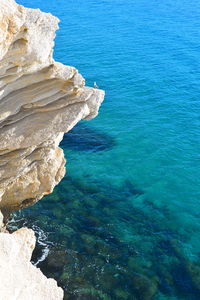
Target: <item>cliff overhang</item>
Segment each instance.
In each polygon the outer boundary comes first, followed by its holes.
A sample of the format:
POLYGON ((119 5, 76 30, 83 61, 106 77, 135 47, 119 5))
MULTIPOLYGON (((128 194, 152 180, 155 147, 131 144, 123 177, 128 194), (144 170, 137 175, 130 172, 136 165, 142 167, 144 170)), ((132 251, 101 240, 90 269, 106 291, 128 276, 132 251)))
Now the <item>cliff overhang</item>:
MULTIPOLYGON (((0 7, 0 210, 4 214, 4 221, 14 211, 30 206, 47 194, 52 192, 55 185, 59 183, 65 173, 65 160, 63 152, 59 145, 65 132, 69 131, 82 119, 88 120, 95 117, 104 98, 104 91, 86 87, 84 79, 74 67, 66 66, 53 60, 53 51, 55 32, 58 28, 58 19, 50 14, 42 12, 38 9, 30 9, 19 5, 13 0, 0 0, 0 7)), ((1 268, 0 281, 0 298, 10 300, 16 299, 49 300, 63 300, 63 291, 53 279, 47 279, 40 270, 33 266, 30 261, 35 244, 34 232, 24 227, 9 235, 2 223, 3 217, 0 211, 0 264, 1 268)))
POLYGON ((96 117, 100 105, 104 97, 104 91, 85 86, 85 80, 74 67, 64 65, 53 60, 53 51, 55 32, 58 28, 58 19, 50 14, 42 12, 38 9, 30 9, 16 4, 14 0, 0 0, 0 7, 0 209, 5 216, 14 211, 31 205, 40 199, 46 194, 51 193, 56 184, 58 184, 65 174, 65 161, 62 149, 58 146, 65 132, 69 131, 78 122, 82 119, 90 119, 96 117))

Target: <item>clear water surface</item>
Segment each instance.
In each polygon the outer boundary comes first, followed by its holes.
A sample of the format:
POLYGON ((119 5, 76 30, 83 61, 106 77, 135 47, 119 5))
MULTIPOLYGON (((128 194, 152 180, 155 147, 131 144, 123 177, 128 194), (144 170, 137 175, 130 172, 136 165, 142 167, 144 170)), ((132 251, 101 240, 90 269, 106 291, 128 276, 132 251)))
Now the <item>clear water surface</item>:
POLYGON ((65 299, 141 300, 156 299, 200 299, 200 202, 200 170, 199 166, 200 156, 200 71, 200 2, 195 0, 125 0, 67 0, 18 0, 20 4, 50 12, 61 18, 60 29, 57 34, 54 56, 57 60, 76 67, 86 79, 89 86, 96 82, 98 86, 106 91, 106 98, 99 115, 95 120, 82 122, 66 136, 62 144, 67 160, 67 174, 52 194, 43 198, 37 205, 16 214, 15 221, 20 227, 23 223, 35 229, 38 236, 38 243, 32 259, 44 272, 47 276, 53 276, 65 290, 65 299))

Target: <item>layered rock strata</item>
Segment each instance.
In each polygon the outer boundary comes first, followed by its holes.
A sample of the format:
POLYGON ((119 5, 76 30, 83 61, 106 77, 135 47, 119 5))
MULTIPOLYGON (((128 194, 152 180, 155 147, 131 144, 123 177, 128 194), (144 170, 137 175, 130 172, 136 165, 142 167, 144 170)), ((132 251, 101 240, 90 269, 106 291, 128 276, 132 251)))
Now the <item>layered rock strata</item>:
MULTIPOLYGON (((33 9, 26 8, 17 4, 12 0, 0 0, 0 209, 4 215, 4 220, 11 212, 31 205, 40 199, 46 194, 51 193, 54 187, 61 180, 65 173, 65 161, 62 149, 58 147, 64 133, 68 131, 81 119, 89 120, 97 115, 99 107, 104 97, 104 92, 93 88, 85 87, 85 81, 75 68, 55 62, 52 55, 54 42, 55 32, 58 27, 58 19, 49 14, 33 9)), ((13 300, 21 300, 25 299, 36 300, 63 300, 63 292, 53 279, 47 279, 40 270, 33 266, 30 261, 35 244, 35 235, 30 229, 22 228, 11 234, 7 233, 3 224, 0 229, 0 299, 13 300)), ((0 224, 4 221, 0 212, 0 224)))
POLYGON ((69 131, 81 119, 90 119, 96 116, 100 105, 104 97, 104 91, 84 86, 85 82, 83 78, 74 67, 66 66, 54 61, 52 54, 52 50, 54 43, 55 32, 58 27, 58 19, 50 14, 33 9, 26 8, 17 4, 12 0, 0 0, 0 7, 0 208, 4 215, 33 204, 46 194, 51 193, 54 187, 62 178, 65 172, 65 161, 63 152, 58 146, 65 132, 69 131))

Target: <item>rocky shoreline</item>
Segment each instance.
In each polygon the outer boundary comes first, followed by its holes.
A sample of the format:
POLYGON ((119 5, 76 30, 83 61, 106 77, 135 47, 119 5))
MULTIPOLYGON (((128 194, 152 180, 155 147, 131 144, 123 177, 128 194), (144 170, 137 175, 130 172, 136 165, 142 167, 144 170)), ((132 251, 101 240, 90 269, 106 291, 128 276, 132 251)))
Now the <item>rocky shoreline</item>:
MULTIPOLYGON (((9 300, 14 299, 25 300, 29 299, 34 300, 44 299, 55 300, 59 300, 63 299, 64 293, 62 288, 58 287, 56 281, 45 276, 43 274, 40 269, 32 265, 30 261, 35 245, 36 239, 33 230, 26 228, 20 228, 20 229, 11 234, 5 231, 0 233, 0 266, 1 270, 0 277, 0 298, 9 300)), ((3 228, 3 224, 1 223, 1 228, 3 228)), ((3 220, 2 215, 1 216, 1 220, 3 220)))
MULTIPOLYGON (((38 9, 29 9, 17 4, 12 0, 1 0, 0 5, 0 209, 4 217, 4 224, 12 212, 32 205, 45 195, 52 192, 54 188, 64 176, 66 163, 62 149, 58 146, 63 137, 64 133, 69 131, 82 119, 88 120, 96 116, 100 105, 104 97, 104 91, 85 86, 85 81, 75 68, 55 62, 53 58, 53 51, 55 32, 58 28, 58 19, 50 14, 42 12, 38 9)), ((40 270, 33 266, 30 262, 31 255, 35 244, 34 234, 30 229, 22 228, 11 234, 5 231, 2 224, 0 236, 0 258, 2 271, 0 277, 1 281, 0 298, 9 300, 14 299, 63 299, 63 290, 57 287, 56 282, 52 279, 47 279, 40 270), (27 298, 28 293, 33 298, 27 298)))

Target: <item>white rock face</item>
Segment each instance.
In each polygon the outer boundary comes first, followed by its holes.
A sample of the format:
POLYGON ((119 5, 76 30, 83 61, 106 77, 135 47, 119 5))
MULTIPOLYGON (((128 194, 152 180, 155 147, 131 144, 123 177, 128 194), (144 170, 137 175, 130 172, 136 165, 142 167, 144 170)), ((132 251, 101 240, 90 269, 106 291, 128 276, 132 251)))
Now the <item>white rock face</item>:
POLYGON ((0 299, 3 300, 59 300, 63 299, 63 290, 59 287, 54 279, 47 279, 42 273, 39 269, 32 265, 30 261, 33 250, 35 246, 35 239, 34 232, 30 229, 25 228, 21 228, 12 234, 6 233, 0 233, 0 299))
POLYGON ((54 44, 55 31, 58 27, 58 19, 49 14, 33 9, 26 8, 17 4, 12 0, 0 0, 0 208, 5 215, 13 211, 30 205, 42 198, 45 194, 51 193, 54 187, 62 178, 65 172, 65 161, 63 152, 58 146, 65 132, 69 131, 81 119, 90 119, 96 116, 100 105, 104 97, 104 91, 86 87, 84 80, 75 68, 55 62, 52 56, 52 48, 54 44))

